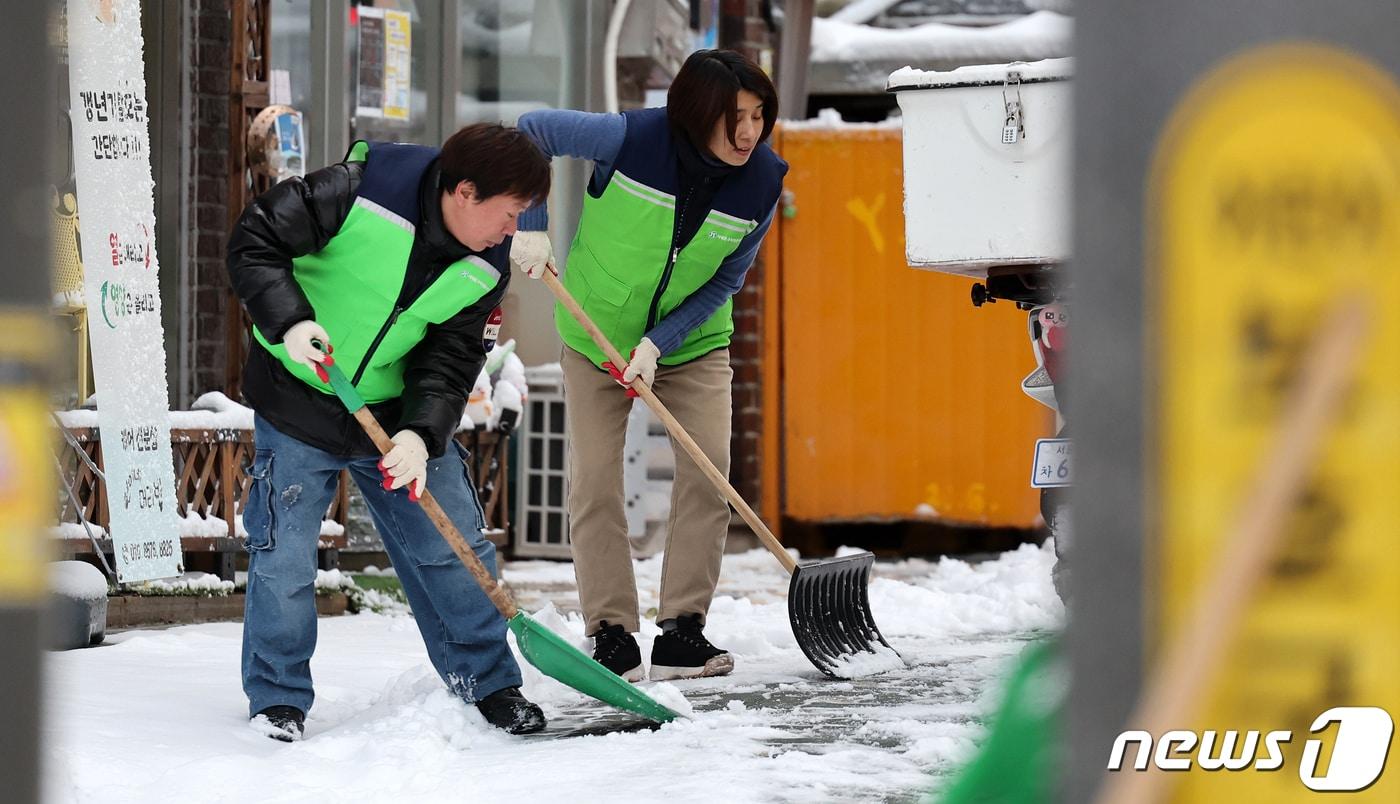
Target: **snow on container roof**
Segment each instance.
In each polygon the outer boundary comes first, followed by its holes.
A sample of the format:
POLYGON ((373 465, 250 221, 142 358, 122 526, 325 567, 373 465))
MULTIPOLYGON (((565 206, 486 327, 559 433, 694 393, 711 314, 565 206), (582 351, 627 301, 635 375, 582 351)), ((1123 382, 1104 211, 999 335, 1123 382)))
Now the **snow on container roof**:
POLYGON ((1041 60, 1034 62, 1015 62, 1008 64, 971 65, 948 71, 929 71, 906 67, 896 71, 889 76, 886 90, 898 91, 933 88, 1004 85, 1009 71, 1020 73, 1020 83, 1025 84, 1072 79, 1074 59, 1068 57, 1041 60))
POLYGON ((1040 60, 1069 56, 1072 47, 1073 19, 1051 11, 1039 11, 1004 24, 978 27, 933 23, 895 30, 820 18, 812 20, 810 92, 817 93, 839 91, 880 91, 886 77, 901 65, 917 64, 929 69, 949 69, 966 65, 1040 60))

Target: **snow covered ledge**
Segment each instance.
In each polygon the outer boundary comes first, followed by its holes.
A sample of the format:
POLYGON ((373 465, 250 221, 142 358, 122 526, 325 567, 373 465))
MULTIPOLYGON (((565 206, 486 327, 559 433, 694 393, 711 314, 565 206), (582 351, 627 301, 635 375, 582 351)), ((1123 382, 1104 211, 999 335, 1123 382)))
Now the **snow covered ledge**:
MULTIPOLYGON (((170 436, 176 481, 176 498, 181 548, 185 553, 221 553, 219 575, 232 579, 233 561, 248 536, 242 524, 241 510, 251 482, 245 471, 253 452, 253 411, 217 391, 201 395, 187 411, 169 411, 170 436)), ((77 450, 101 469, 101 453, 96 409, 86 408, 55 413, 66 432, 61 464, 89 526, 85 527, 69 506, 64 509, 64 520, 51 529, 51 536, 60 541, 62 551, 70 555, 111 550, 105 486, 77 450)), ((347 500, 342 488, 321 527, 319 548, 327 554, 327 562, 333 564, 335 552, 346 546, 344 523, 347 500)), ((87 404, 96 405, 96 395, 87 404)))
MULTIPOLYGON (((229 555, 241 549, 247 535, 240 512, 250 483, 245 469, 253 454, 254 411, 216 391, 199 396, 188 411, 169 411, 170 433, 177 481, 176 492, 182 549, 186 552, 215 552, 229 555)), ((509 506, 497 503, 498 492, 507 486, 505 461, 498 462, 499 477, 488 477, 499 433, 511 429, 519 420, 528 391, 523 364, 513 353, 513 340, 494 347, 472 391, 457 430, 457 438, 478 458, 472 474, 494 491, 483 496, 491 534, 503 541, 509 506)), ((74 451, 75 446, 101 467, 97 412, 98 396, 93 394, 82 409, 56 412, 56 416, 73 440, 62 458, 65 477, 73 486, 95 538, 108 550, 105 490, 96 475, 74 451)), ((348 546, 344 525, 349 507, 348 487, 343 477, 333 502, 321 526, 319 548, 327 554, 326 564, 334 565, 334 552, 348 546)), ((51 532, 68 554, 93 553, 92 538, 71 511, 51 532)))

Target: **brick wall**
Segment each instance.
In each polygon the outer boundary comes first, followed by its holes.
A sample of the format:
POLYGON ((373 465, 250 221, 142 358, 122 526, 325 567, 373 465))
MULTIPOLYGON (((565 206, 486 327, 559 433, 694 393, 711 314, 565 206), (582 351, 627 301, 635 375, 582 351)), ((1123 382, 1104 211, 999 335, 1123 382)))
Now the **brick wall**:
MULTIPOLYGON (((765 389, 762 385, 762 353, 761 344, 764 266, 761 256, 749 273, 744 287, 734 299, 735 331, 731 348, 731 360, 734 372, 731 456, 731 480, 739 492, 755 509, 759 509, 761 496, 766 491, 761 486, 762 455, 761 451, 762 401, 764 393, 777 393, 777 388, 765 389)), ((759 0, 721 0, 719 40, 720 47, 740 51, 760 65, 772 64, 771 55, 778 35, 770 33, 761 15, 759 0)))
POLYGON ((191 99, 191 136, 190 239, 189 243, 191 308, 193 312, 190 333, 194 364, 191 379, 190 398, 211 390, 223 390, 225 379, 225 302, 228 283, 224 260, 229 226, 229 178, 228 173, 230 84, 232 27, 229 0, 190 0, 192 38, 187 42, 191 99))

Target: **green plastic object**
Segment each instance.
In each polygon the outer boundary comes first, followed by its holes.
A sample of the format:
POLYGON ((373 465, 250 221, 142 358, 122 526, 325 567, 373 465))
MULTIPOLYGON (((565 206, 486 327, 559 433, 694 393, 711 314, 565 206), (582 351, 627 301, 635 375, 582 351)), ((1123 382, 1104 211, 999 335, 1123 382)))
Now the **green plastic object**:
POLYGON ((1025 651, 1007 681, 1002 705, 992 720, 990 733, 980 751, 941 794, 930 798, 928 804, 1051 804, 1056 798, 1059 731, 1067 680, 1057 640, 1049 640, 1035 645, 1025 651))
POLYGON ((677 713, 648 696, 636 687, 589 657, 548 628, 520 611, 507 622, 511 630, 515 634, 520 651, 529 663, 547 675, 582 693, 620 709, 626 710, 661 723, 673 721, 679 717, 677 713))
MULTIPOLYGON (((333 360, 329 365, 322 364, 323 369, 329 378, 331 387, 351 415, 367 405, 354 386, 333 360)), ((317 339, 312 339, 312 345, 324 354, 328 354, 326 346, 317 339)))
MULTIPOLYGON (((515 635, 521 655, 532 665, 545 674, 584 694, 623 710, 663 723, 677 719, 679 714, 659 703, 570 644, 547 627, 532 619, 524 612, 516 608, 516 613, 508 619, 508 626, 515 635)), ((365 407, 365 403, 338 365, 332 364, 324 368, 338 397, 351 413, 365 407)))
POLYGON ((366 403, 338 366, 334 364, 325 368, 330 379, 332 388, 348 410, 352 414, 361 408, 366 407, 366 403))

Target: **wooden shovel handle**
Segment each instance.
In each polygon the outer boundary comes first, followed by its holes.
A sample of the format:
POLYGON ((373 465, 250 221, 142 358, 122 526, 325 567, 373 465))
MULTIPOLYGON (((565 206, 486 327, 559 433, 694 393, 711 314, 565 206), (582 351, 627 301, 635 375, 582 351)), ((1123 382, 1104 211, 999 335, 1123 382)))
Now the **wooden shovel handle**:
MULTIPOLYGON (((630 385, 664 424, 668 432, 685 450, 715 487, 728 501, 790 574, 796 570, 796 562, 773 534, 669 411, 644 381, 637 377, 630 385)), ((604 355, 621 371, 628 363, 560 282, 554 272, 547 269, 542 278, 544 283, 587 332, 604 355)))
MULTIPOLYGON (((513 619, 518 610, 511 598, 485 567, 452 521, 425 487, 419 502, 425 512, 495 606, 507 620, 513 619)), ((395 445, 367 407, 359 407, 353 415, 382 454, 387 454, 395 445)))
MULTIPOLYGON (((1237 512, 1211 578, 1196 596, 1191 613, 1167 646, 1126 726, 1159 737, 1169 729, 1188 727, 1229 644, 1281 546, 1288 516, 1302 491, 1329 428, 1339 409, 1370 327, 1370 308, 1360 297, 1344 299, 1330 314, 1306 356, 1275 435, 1276 448, 1264 453, 1250 489, 1237 512)), ((1119 771, 1106 780, 1096 799, 1096 804, 1150 804, 1165 797, 1179 774, 1161 772, 1151 763, 1145 772, 1119 771)))

